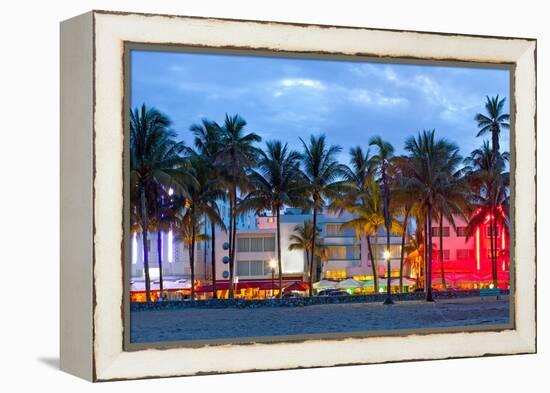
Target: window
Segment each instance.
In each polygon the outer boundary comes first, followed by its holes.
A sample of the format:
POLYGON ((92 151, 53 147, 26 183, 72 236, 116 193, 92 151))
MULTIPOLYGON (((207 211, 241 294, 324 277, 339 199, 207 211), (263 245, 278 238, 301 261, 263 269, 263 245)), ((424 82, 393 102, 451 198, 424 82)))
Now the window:
MULTIPOLYGON (((440 250, 433 250, 432 255, 433 260, 439 260, 440 254, 440 250)), ((443 253, 443 260, 450 260, 450 250, 445 250, 444 248, 443 253)))
POLYGON ((263 276, 271 274, 271 267, 270 269, 268 261, 258 260, 254 260, 252 261, 237 261, 237 276, 246 277, 263 276))
POLYGON ((264 261, 250 261, 250 275, 253 276, 263 276, 264 274, 264 261))
MULTIPOLYGON (((401 246, 399 245, 391 245, 390 243, 390 259, 393 258, 400 258, 401 252, 401 246)), ((384 244, 379 246, 378 255, 378 259, 384 259, 384 252, 385 252, 387 248, 384 244)), ((374 245, 372 245, 373 253, 375 252, 374 249, 374 245)))
POLYGON ((326 278, 329 279, 345 279, 347 275, 345 270, 327 270, 325 274, 326 278))
POLYGON ((459 237, 466 237, 467 235, 466 227, 462 226, 457 226, 456 229, 456 236, 459 237))
MULTIPOLYGON (((492 229, 491 225, 487 225, 486 228, 485 233, 486 231, 486 237, 491 237, 493 227, 492 229)), ((493 235, 493 237, 498 237, 500 236, 501 228, 497 225, 495 229, 495 235, 493 235)))
MULTIPOLYGON (((441 227, 432 227, 432 237, 440 237, 441 231, 441 227)), ((443 237, 449 237, 450 233, 449 228, 448 226, 444 226, 442 230, 443 237)))
POLYGON ((456 259, 459 260, 469 260, 474 258, 474 250, 466 249, 457 249, 456 252, 456 259))
POLYGON ((275 251, 275 236, 262 236, 260 237, 237 237, 237 252, 271 252, 275 251))
POLYGON ((248 261, 238 261, 237 266, 237 276, 249 276, 250 274, 250 262, 248 261))
POLYGON ((242 252, 249 252, 250 250, 250 238, 242 237, 238 237, 237 240, 237 251, 242 252))
POLYGON ((326 236, 339 236, 354 237, 355 235, 353 229, 349 228, 342 228, 340 223, 330 223, 325 225, 326 231, 326 236))
POLYGON ((252 237, 254 238, 250 238, 250 251, 253 252, 262 252, 263 250, 263 238, 261 237, 252 237))
POLYGON ((351 260, 360 260, 361 256, 360 249, 360 245, 333 245, 331 246, 327 246, 328 259, 338 260, 342 260, 346 259, 351 260))
POLYGON ((275 250, 275 237, 273 236, 269 237, 264 237, 264 251, 270 252, 274 252, 275 250))

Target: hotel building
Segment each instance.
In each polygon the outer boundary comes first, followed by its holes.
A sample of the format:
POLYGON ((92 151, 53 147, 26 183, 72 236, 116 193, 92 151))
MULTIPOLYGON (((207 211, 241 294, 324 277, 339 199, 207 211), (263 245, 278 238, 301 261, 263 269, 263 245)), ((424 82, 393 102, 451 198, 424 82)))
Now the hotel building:
MULTIPOLYGON (((443 232, 443 264, 447 286, 451 288, 473 288, 491 280, 490 232, 489 217, 471 238, 466 239, 466 224, 461 218, 455 217, 456 230, 444 219, 442 228, 433 225, 433 284, 436 288, 442 284, 439 246, 440 242, 439 233, 443 232)), ((271 288, 272 275, 278 283, 278 272, 270 267, 270 261, 277 259, 276 244, 276 218, 267 214, 257 216, 250 212, 237 217, 237 239, 235 275, 238 288, 254 290, 249 292, 260 297, 259 291, 271 288)), ((318 270, 313 275, 317 279, 342 280, 348 278, 363 280, 373 279, 373 264, 369 256, 366 235, 357 238, 353 230, 341 228, 341 224, 353 218, 347 213, 336 215, 325 212, 317 217, 320 231, 320 240, 326 249, 327 258, 317 263, 318 270)), ((288 208, 281 215, 281 255, 284 286, 300 281, 307 281, 308 276, 305 252, 298 250, 289 250, 290 239, 295 227, 312 218, 311 214, 298 209, 288 208)), ((189 251, 177 238, 175 233, 160 233, 163 266, 164 290, 187 290, 190 285, 189 251)), ((210 226, 206 225, 204 230, 209 240, 197 241, 195 253, 195 275, 198 291, 212 281, 210 226)), ((228 234, 218 228, 215 241, 216 275, 217 288, 221 291, 220 296, 226 295, 230 274, 229 269, 228 234)), ((142 245, 140 235, 132 235, 131 261, 132 292, 139 293, 143 291, 144 274, 142 245)), ((499 286, 508 287, 509 257, 509 239, 504 228, 497 226, 497 257, 499 286)), ((153 291, 157 289, 159 273, 157 243, 159 234, 150 232, 148 241, 150 273, 153 291)), ((378 243, 378 273, 380 277, 386 276, 387 265, 382 253, 387 249, 384 228, 380 228, 379 237, 371 236, 372 253, 376 255, 376 243, 378 243)), ((401 236, 392 234, 390 238, 390 265, 392 278, 399 275, 401 249, 401 236)), ((405 266, 404 275, 413 279, 417 276, 405 254, 405 266)), ((220 209, 225 222, 229 222, 228 209, 224 205, 220 209)), ((408 232, 413 233, 414 223, 410 223, 408 232)))

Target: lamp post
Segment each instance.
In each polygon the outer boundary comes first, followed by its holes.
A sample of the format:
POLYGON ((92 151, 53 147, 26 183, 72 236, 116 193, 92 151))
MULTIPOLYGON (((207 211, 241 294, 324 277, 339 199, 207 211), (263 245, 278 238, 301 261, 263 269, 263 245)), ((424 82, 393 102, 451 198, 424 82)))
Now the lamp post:
POLYGON ((390 305, 394 303, 391 298, 391 272, 390 259, 391 255, 389 248, 385 250, 383 255, 386 260, 387 264, 387 296, 384 302, 385 305, 390 305))
POLYGON ((273 258, 269 260, 269 266, 271 269, 271 280, 272 298, 274 298, 274 278, 275 268, 277 264, 275 258, 274 260, 273 258))

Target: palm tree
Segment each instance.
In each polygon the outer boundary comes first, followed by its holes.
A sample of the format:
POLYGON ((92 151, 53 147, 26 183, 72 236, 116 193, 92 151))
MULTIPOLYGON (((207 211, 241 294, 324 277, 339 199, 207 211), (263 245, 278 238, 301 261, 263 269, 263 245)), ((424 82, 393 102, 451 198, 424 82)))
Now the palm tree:
MULTIPOLYGON (((306 255, 306 267, 308 274, 308 282, 312 282, 309 280, 310 268, 313 258, 311 258, 312 249, 313 227, 312 221, 310 219, 306 219, 302 225, 296 225, 294 228, 293 233, 289 238, 290 243, 288 247, 289 250, 303 250, 306 255)), ((326 250, 322 242, 318 240, 315 248, 316 256, 322 259, 326 259, 326 250)), ((317 240, 321 230, 317 227, 315 231, 317 240)))
POLYGON ((204 240, 204 235, 200 234, 200 228, 202 223, 198 220, 197 214, 198 213, 191 208, 186 210, 186 212, 181 219, 177 233, 177 239, 185 244, 189 254, 189 262, 191 274, 191 300, 195 299, 195 246, 197 240, 204 240))
POLYGON ((394 152, 394 148, 389 142, 385 141, 379 136, 374 136, 369 140, 369 145, 377 148, 377 154, 370 158, 377 170, 382 185, 383 193, 383 201, 384 223, 386 235, 386 244, 388 257, 387 260, 387 297, 384 304, 393 304, 391 297, 391 262, 389 257, 390 247, 390 232, 391 226, 390 203, 390 178, 391 174, 390 174, 394 152))
POLYGON ((149 220, 148 215, 148 204, 147 195, 152 187, 161 186, 166 188, 170 187, 180 194, 184 193, 187 182, 192 180, 180 155, 184 149, 184 142, 175 142, 176 133, 169 129, 171 122, 167 116, 153 108, 147 108, 144 103, 140 109, 136 108, 130 112, 130 167, 131 187, 135 187, 139 196, 139 205, 142 234, 146 295, 147 302, 151 302, 150 289, 148 235, 149 220))
POLYGON ((424 131, 417 136, 408 138, 405 143, 405 150, 409 152, 411 163, 411 172, 408 176, 401 179, 401 187, 408 191, 418 195, 418 202, 421 209, 426 212, 427 263, 426 272, 426 301, 433 301, 432 288, 431 284, 433 252, 432 225, 433 214, 438 202, 443 199, 448 188, 453 186, 449 179, 456 171, 462 159, 458 153, 458 147, 445 139, 435 139, 435 130, 424 131))
MULTIPOLYGON (((195 135, 194 143, 197 151, 209 165, 208 166, 209 177, 212 179, 218 179, 220 176, 220 168, 216 165, 222 146, 222 129, 217 123, 206 119, 203 119, 201 124, 193 124, 189 129, 195 135)), ((216 265, 216 229, 217 225, 215 220, 210 220, 211 265, 212 273, 212 294, 213 298, 217 298, 216 265)), ((225 200, 225 194, 221 194, 219 198, 208 201, 212 209, 218 209, 218 200, 225 200)), ((225 224, 221 228, 226 231, 225 224)), ((222 189, 222 184, 219 188, 222 189)))
MULTIPOLYGON (((399 291, 403 293, 403 282, 406 242, 409 223, 411 216, 418 215, 417 195, 409 190, 400 188, 400 182, 396 181, 393 186, 392 193, 392 210, 398 211, 400 216, 403 216, 401 236, 400 262, 399 277, 399 291)), ((400 178, 405 177, 410 175, 410 163, 407 156, 395 157, 393 164, 397 172, 396 177, 400 178)))
MULTIPOLYGON (((382 209, 378 183, 371 177, 366 181, 365 190, 361 193, 353 204, 348 205, 345 209, 352 214, 354 218, 342 224, 342 228, 353 228, 357 237, 366 236, 369 255, 372 265, 374 285, 375 292, 378 292, 379 286, 377 261, 379 256, 378 247, 378 236, 379 230, 384 224, 384 215, 382 209), (375 238, 375 252, 372 251, 371 238, 374 234, 375 238)), ((402 229, 396 219, 391 218, 390 230, 394 232, 398 232, 402 229)))
POLYGON ((230 299, 234 297, 234 283, 236 240, 237 194, 239 182, 246 179, 245 174, 247 169, 250 168, 255 164, 259 151, 253 144, 261 141, 261 137, 254 133, 245 133, 246 121, 238 115, 230 116, 226 114, 225 120, 222 128, 221 145, 222 147, 217 156, 216 165, 218 165, 229 186, 230 215, 229 232, 229 258, 230 272, 229 295, 230 299))
POLYGON ((437 215, 439 220, 439 258, 442 287, 446 290, 446 285, 444 265, 444 260, 443 239, 444 235, 443 226, 443 219, 445 218, 452 228, 456 231, 455 217, 459 216, 466 220, 465 213, 469 207, 469 196, 470 190, 463 176, 463 170, 459 170, 454 173, 450 173, 445 180, 445 184, 440 189, 435 201, 435 207, 437 211, 437 215))
POLYGON ((465 170, 468 181, 474 191, 470 195, 470 216, 466 230, 468 238, 474 235, 475 231, 488 221, 490 229, 490 245, 493 285, 497 287, 497 229, 499 224, 502 228, 508 228, 509 192, 509 173, 504 172, 505 164, 508 159, 508 153, 498 154, 495 160, 494 155, 485 143, 482 148, 474 150, 470 156, 464 161, 467 165, 465 170))
POLYGON ((491 133, 493 157, 493 161, 498 156, 499 150, 499 137, 501 129, 509 129, 509 122, 510 118, 509 114, 503 113, 503 109, 506 98, 499 99, 498 95, 495 97, 491 97, 487 96, 485 105, 486 113, 487 114, 477 113, 474 119, 477 121, 479 130, 477 137, 482 136, 487 133, 491 133))
POLYGON ((209 163, 201 156, 195 153, 189 155, 188 160, 191 166, 196 182, 188 186, 187 193, 184 203, 185 212, 181 220, 182 222, 179 236, 186 244, 189 248, 189 254, 191 274, 191 297, 194 301, 195 273, 195 245, 197 240, 206 240, 207 236, 200 234, 200 229, 203 225, 202 221, 205 218, 219 226, 224 227, 217 205, 216 203, 211 203, 219 198, 224 194, 219 185, 220 180, 215 178, 211 178, 208 171, 209 163))
MULTIPOLYGON (((327 146, 324 134, 317 137, 310 136, 309 144, 307 144, 300 138, 303 146, 302 163, 306 186, 313 209, 313 227, 317 228, 317 220, 318 212, 324 208, 325 204, 325 198, 333 200, 338 197, 338 182, 345 172, 345 166, 337 162, 336 155, 341 152, 341 147, 336 145, 327 146)), ((309 294, 312 295, 313 274, 315 257, 312 261, 310 268, 309 294)), ((312 256, 316 255, 316 231, 313 231, 312 242, 312 256)))
MULTIPOLYGON (((287 143, 283 144, 279 141, 267 141, 266 146, 266 151, 262 151, 257 164, 257 169, 250 170, 248 176, 252 190, 248 194, 241 203, 240 210, 245 211, 254 210, 257 214, 263 210, 270 210, 274 213, 276 220, 277 255, 279 288, 282 288, 282 268, 280 222, 280 211, 285 206, 291 206, 298 203, 298 198, 303 199, 303 178, 300 171, 300 154, 294 151, 289 150, 287 143)), ((282 297, 282 291, 279 291, 279 297, 282 297)))
POLYGON ((171 188, 167 192, 160 187, 153 187, 153 196, 151 199, 152 208, 151 209, 152 214, 151 221, 151 229, 157 232, 157 252, 159 272, 159 290, 162 295, 163 292, 163 273, 162 244, 162 233, 170 231, 177 221, 177 215, 178 209, 176 208, 174 198, 171 193, 171 188))

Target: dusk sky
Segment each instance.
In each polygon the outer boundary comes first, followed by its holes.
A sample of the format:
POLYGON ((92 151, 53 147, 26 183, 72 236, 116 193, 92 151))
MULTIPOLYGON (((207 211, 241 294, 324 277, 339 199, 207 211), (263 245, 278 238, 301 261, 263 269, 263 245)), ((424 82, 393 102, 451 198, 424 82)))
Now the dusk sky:
MULTIPOLYGON (((507 98, 505 110, 509 114, 509 74, 508 70, 375 63, 244 56, 145 51, 132 51, 131 64, 131 107, 145 103, 166 113, 173 121, 173 127, 187 144, 191 145, 193 140, 188 130, 190 125, 206 118, 222 123, 225 115, 237 113, 247 120, 247 129, 262 136, 263 141, 277 139, 288 142, 293 148, 301 149, 300 137, 307 139, 312 134, 325 133, 330 144, 339 144, 343 149, 341 159, 347 163, 349 147, 360 145, 367 149, 370 136, 379 135, 393 144, 398 154, 402 153, 405 139, 425 129, 436 129, 436 136, 445 137, 459 145, 462 155, 466 155, 482 144, 482 138, 476 138, 477 126, 473 118, 477 112, 484 112, 485 97, 496 95, 507 98)), ((501 137, 501 150, 509 150, 509 131, 503 130, 501 137)))

